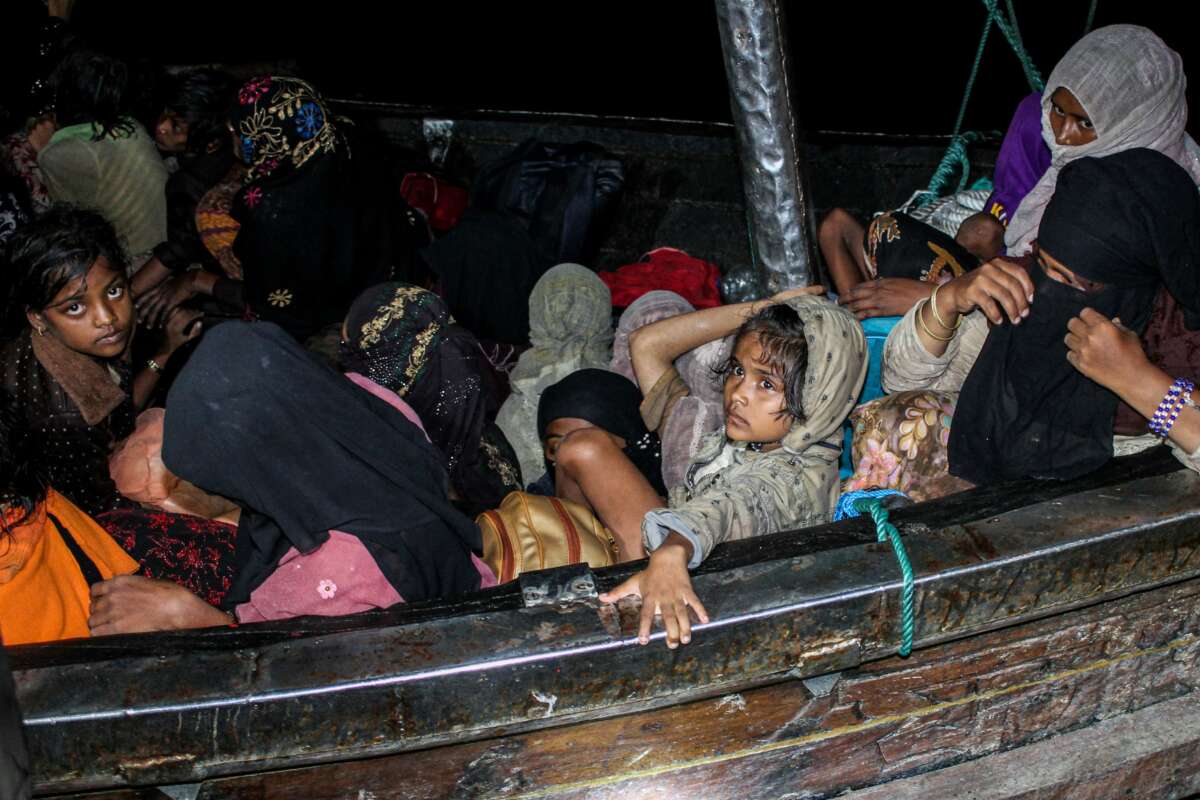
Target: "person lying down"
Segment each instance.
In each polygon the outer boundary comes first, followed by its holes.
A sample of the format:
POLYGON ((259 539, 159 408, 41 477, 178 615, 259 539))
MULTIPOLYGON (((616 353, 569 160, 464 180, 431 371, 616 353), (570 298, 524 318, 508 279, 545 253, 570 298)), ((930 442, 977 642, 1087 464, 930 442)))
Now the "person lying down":
POLYGON ((168 394, 162 458, 172 474, 241 505, 233 583, 219 610, 175 584, 133 576, 118 577, 93 588, 92 632, 117 633, 220 625, 312 615, 340 615, 422 600, 451 597, 496 584, 493 573, 474 554, 481 548, 479 529, 451 505, 443 459, 400 399, 359 375, 354 381, 318 363, 285 332, 273 324, 230 322, 210 330, 168 394))

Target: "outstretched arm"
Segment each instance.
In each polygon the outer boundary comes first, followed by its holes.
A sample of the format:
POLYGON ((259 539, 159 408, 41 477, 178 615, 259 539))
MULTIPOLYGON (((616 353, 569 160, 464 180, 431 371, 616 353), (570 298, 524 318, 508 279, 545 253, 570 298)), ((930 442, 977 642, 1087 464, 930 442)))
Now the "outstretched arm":
POLYGON ((664 319, 635 330, 629 339, 632 364, 640 388, 644 395, 649 393, 678 357, 699 346, 732 333, 745 321, 764 308, 797 296, 825 294, 823 286, 810 286, 781 292, 767 299, 704 309, 664 319))

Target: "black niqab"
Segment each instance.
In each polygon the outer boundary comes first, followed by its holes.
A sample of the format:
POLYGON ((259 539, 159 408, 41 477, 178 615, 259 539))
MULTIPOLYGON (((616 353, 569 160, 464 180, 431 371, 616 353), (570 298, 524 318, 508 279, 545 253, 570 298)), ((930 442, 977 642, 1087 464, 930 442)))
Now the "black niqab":
POLYGON ((1029 316, 1019 325, 1003 324, 992 329, 963 387, 951 429, 949 444, 950 473, 978 484, 1025 477, 1069 479, 1092 471, 1112 457, 1112 425, 1118 397, 1081 374, 1066 359, 1067 324, 1087 306, 1139 333, 1146 327, 1159 286, 1164 284, 1184 309, 1189 328, 1200 319, 1200 198, 1188 174, 1172 160, 1153 150, 1134 149, 1104 158, 1082 158, 1064 167, 1039 229, 1039 247, 1077 275, 1103 287, 1090 293, 1051 280, 1036 266, 1033 271, 1036 290, 1029 316))
POLYGON ((469 555, 481 547, 478 528, 450 505, 441 455, 402 413, 316 361, 280 328, 266 323, 228 322, 208 332, 169 393, 162 456, 169 470, 207 491, 229 497, 245 507, 238 530, 237 573, 224 605, 232 608, 267 578, 290 546, 308 554, 325 542, 331 529, 358 536, 375 559, 385 577, 407 602, 444 597, 478 589, 480 579, 469 555))

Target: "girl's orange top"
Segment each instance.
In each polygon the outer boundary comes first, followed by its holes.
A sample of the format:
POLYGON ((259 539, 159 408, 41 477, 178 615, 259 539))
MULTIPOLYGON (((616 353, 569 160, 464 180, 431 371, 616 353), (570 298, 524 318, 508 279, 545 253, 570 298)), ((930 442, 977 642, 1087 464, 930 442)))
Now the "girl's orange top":
POLYGON ((102 580, 134 572, 139 566, 97 523, 64 497, 49 489, 44 502, 38 505, 25 521, 6 534, 0 532, 0 636, 5 646, 89 636, 90 588, 81 567, 49 515, 53 515, 95 566, 102 580))

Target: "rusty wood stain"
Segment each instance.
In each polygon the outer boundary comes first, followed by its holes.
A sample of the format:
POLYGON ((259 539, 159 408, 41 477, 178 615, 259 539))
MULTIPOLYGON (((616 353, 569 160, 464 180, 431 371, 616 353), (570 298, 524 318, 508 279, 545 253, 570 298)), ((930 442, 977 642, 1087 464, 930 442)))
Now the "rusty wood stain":
POLYGON ((1050 687, 1056 683, 1137 659, 1174 652, 1200 643, 1200 637, 1189 635, 1160 646, 1095 661, 1082 666, 1056 672, 1040 679, 995 689, 901 713, 871 719, 864 722, 821 731, 781 741, 771 742, 730 752, 589 780, 544 787, 534 791, 512 796, 514 800, 531 800, 565 792, 600 788, 639 779, 658 777, 698 767, 723 764, 766 753, 797 748, 842 736, 871 731, 944 712, 969 704, 1000 698, 1040 687, 1050 687))

